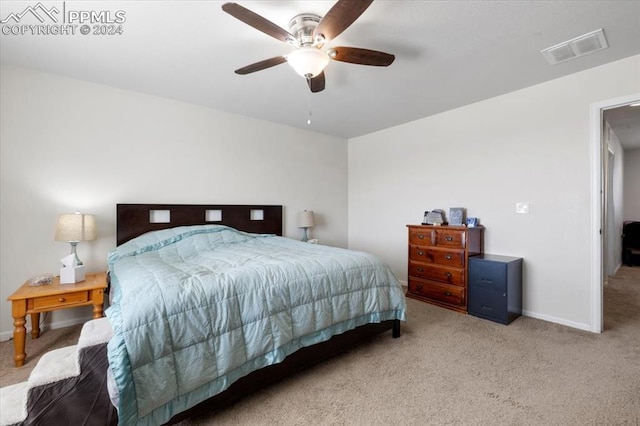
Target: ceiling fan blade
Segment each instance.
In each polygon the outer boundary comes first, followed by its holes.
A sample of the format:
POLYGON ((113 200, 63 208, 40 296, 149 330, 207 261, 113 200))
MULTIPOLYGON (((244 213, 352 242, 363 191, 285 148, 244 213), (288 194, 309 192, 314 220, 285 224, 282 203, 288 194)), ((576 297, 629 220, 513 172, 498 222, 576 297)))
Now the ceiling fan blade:
POLYGON ((322 72, 315 77, 307 80, 308 85, 311 91, 311 92, 316 93, 321 91, 325 89, 325 76, 324 72, 322 72))
POLYGON ((394 55, 378 51, 366 49, 349 47, 336 47, 329 50, 329 55, 333 60, 350 63, 374 66, 389 66, 395 59, 394 55))
POLYGON ((284 42, 295 42, 295 37, 285 30, 277 25, 257 14, 235 3, 226 3, 222 5, 222 10, 243 22, 268 35, 284 42))
POLYGON ((339 0, 327 13, 322 19, 314 30, 314 41, 321 35, 327 41, 335 38, 346 29, 369 7, 373 0, 339 0))
POLYGON ((235 69, 235 73, 243 75, 266 69, 286 62, 286 58, 283 56, 278 56, 251 64, 236 70, 235 69))

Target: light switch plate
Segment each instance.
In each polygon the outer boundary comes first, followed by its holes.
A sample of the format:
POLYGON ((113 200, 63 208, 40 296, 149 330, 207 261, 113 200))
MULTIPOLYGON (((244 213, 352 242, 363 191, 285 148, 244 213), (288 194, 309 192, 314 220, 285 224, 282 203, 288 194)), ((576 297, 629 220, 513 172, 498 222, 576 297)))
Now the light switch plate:
POLYGON ((523 214, 528 214, 529 212, 529 202, 517 202, 516 205, 516 213, 523 214))

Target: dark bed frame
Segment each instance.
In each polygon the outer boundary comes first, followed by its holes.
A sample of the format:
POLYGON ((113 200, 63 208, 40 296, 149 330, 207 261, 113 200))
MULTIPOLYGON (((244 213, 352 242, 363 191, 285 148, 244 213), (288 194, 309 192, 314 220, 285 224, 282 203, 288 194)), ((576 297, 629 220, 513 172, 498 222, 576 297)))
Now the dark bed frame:
MULTIPOLYGON (((173 204, 117 204, 117 244, 119 245, 146 232, 180 226, 206 224, 223 224, 246 232, 282 235, 283 209, 281 205, 195 205, 173 204), (150 223, 152 211, 170 211, 170 222, 150 223), (220 210, 222 221, 207 221, 207 212, 211 210, 220 210), (261 221, 255 217, 262 217, 261 221)), ((312 346, 300 349, 286 358, 283 362, 257 370, 236 381, 225 391, 173 417, 167 424, 175 424, 196 414, 205 413, 227 406, 245 396, 335 355, 346 351, 357 343, 390 329, 395 339, 401 335, 400 320, 392 320, 379 323, 367 324, 333 337, 329 340, 312 346)))
POLYGON ((274 234, 282 236, 283 210, 281 205, 195 205, 173 204, 117 204, 117 219, 116 226, 117 230, 116 241, 118 245, 147 232, 181 226, 213 224, 225 225, 245 232, 274 234), (169 222, 152 223, 150 220, 152 213, 158 211, 169 212, 169 222), (221 220, 207 220, 208 211, 215 211, 220 213, 221 220))

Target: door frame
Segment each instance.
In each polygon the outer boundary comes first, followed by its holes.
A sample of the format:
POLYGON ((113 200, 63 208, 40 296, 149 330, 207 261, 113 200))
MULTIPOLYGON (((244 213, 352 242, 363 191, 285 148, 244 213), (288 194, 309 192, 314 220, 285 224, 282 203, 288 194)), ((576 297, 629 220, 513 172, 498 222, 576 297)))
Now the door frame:
POLYGON ((604 201, 603 175, 605 168, 603 154, 604 150, 603 117, 603 111, 609 109, 628 105, 633 103, 640 102, 640 92, 637 93, 591 104, 590 113, 590 145, 591 167, 591 328, 592 332, 599 333, 603 332, 603 289, 604 277, 603 273, 605 229, 603 209, 605 208, 604 201))

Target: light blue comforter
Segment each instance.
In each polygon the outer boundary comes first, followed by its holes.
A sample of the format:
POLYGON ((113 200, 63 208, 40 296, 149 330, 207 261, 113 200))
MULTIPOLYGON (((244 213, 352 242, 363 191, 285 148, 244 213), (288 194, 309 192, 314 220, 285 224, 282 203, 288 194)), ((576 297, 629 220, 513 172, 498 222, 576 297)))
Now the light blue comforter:
POLYGON ((108 346, 109 363, 119 392, 119 420, 121 425, 157 425, 166 422, 174 415, 224 390, 237 379, 259 368, 279 362, 299 348, 317 343, 366 323, 405 318, 406 305, 401 287, 388 267, 371 254, 305 243, 277 236, 244 233, 224 226, 208 225, 176 228, 149 233, 123 244, 109 254, 113 301, 106 313, 115 332, 108 346))

